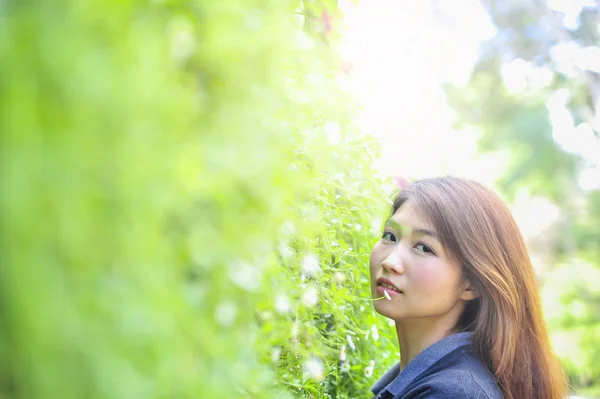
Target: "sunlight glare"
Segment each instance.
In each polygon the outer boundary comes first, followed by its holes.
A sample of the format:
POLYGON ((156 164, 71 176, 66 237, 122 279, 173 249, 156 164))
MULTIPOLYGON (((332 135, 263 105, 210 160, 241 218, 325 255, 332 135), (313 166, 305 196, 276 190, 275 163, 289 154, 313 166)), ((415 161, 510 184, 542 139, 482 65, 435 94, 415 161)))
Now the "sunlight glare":
POLYGON ((364 108, 361 117, 361 129, 378 139, 382 148, 382 157, 375 163, 382 176, 405 176, 411 178, 421 178, 460 171, 462 175, 491 183, 496 176, 491 170, 482 177, 481 168, 475 166, 477 133, 473 131, 457 131, 451 127, 455 114, 447 105, 443 85, 448 82, 460 85, 467 83, 478 54, 478 45, 495 34, 495 29, 478 0, 428 2, 369 0, 353 6, 344 1, 346 32, 341 47, 342 56, 351 62, 353 67, 351 79, 353 91, 364 108))

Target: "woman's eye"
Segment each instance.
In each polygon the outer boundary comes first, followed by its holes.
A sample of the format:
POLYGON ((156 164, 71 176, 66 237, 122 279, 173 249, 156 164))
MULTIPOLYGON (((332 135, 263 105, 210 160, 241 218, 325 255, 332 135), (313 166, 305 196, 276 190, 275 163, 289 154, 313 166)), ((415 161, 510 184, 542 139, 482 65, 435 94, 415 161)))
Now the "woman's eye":
POLYGON ((388 231, 384 231, 383 236, 382 234, 382 239, 387 240, 392 242, 396 242, 396 236, 392 233, 388 231))
POLYGON ((433 250, 427 245, 423 243, 419 243, 415 245, 415 248, 419 251, 428 254, 435 254, 433 250))

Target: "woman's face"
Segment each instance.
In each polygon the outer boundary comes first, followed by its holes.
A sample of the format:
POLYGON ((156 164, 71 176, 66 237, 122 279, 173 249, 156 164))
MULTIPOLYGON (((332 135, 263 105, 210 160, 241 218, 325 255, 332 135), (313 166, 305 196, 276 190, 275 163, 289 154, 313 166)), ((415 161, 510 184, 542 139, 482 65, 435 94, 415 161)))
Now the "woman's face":
POLYGON ((438 238, 439 234, 427 220, 422 217, 412 202, 408 199, 387 222, 381 238, 373 248, 370 261, 371 287, 373 298, 380 298, 387 292, 391 298, 375 301, 374 305, 377 312, 396 321, 418 318, 428 318, 432 321, 437 318, 446 317, 451 312, 458 318, 465 306, 464 299, 472 299, 462 279, 461 267, 451 254, 446 252, 438 238))

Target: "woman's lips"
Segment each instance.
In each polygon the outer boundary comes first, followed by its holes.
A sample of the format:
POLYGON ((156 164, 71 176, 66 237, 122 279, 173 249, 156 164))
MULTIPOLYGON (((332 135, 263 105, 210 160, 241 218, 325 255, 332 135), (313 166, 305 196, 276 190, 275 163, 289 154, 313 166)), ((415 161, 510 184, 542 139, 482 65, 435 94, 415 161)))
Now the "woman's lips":
POLYGON ((386 295, 384 294, 387 290, 387 292, 390 297, 394 296, 399 295, 402 293, 379 285, 378 285, 376 289, 379 294, 382 295, 386 295))
POLYGON ((380 287, 388 291, 393 292, 397 294, 402 292, 402 290, 400 289, 388 279, 383 277, 379 277, 376 281, 378 292, 380 287))

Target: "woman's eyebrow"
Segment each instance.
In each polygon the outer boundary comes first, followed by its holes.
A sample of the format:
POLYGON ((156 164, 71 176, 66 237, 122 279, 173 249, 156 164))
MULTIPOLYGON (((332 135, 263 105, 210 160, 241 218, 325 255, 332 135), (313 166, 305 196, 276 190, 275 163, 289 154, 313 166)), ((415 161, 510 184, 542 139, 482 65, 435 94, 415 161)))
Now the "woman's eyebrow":
POLYGON ((396 221, 392 219, 388 219, 385 224, 387 226, 389 226, 393 228, 398 231, 402 231, 403 229, 407 227, 402 225, 396 221))
POLYGON ((433 231, 425 229, 412 229, 413 233, 416 233, 430 236, 436 239, 438 238, 436 233, 433 231))
POLYGON ((435 231, 430 230, 422 228, 413 228, 409 226, 405 226, 396 221, 392 219, 388 219, 384 225, 389 226, 400 232, 405 231, 411 234, 415 234, 427 235, 432 237, 438 240, 438 237, 435 231))

